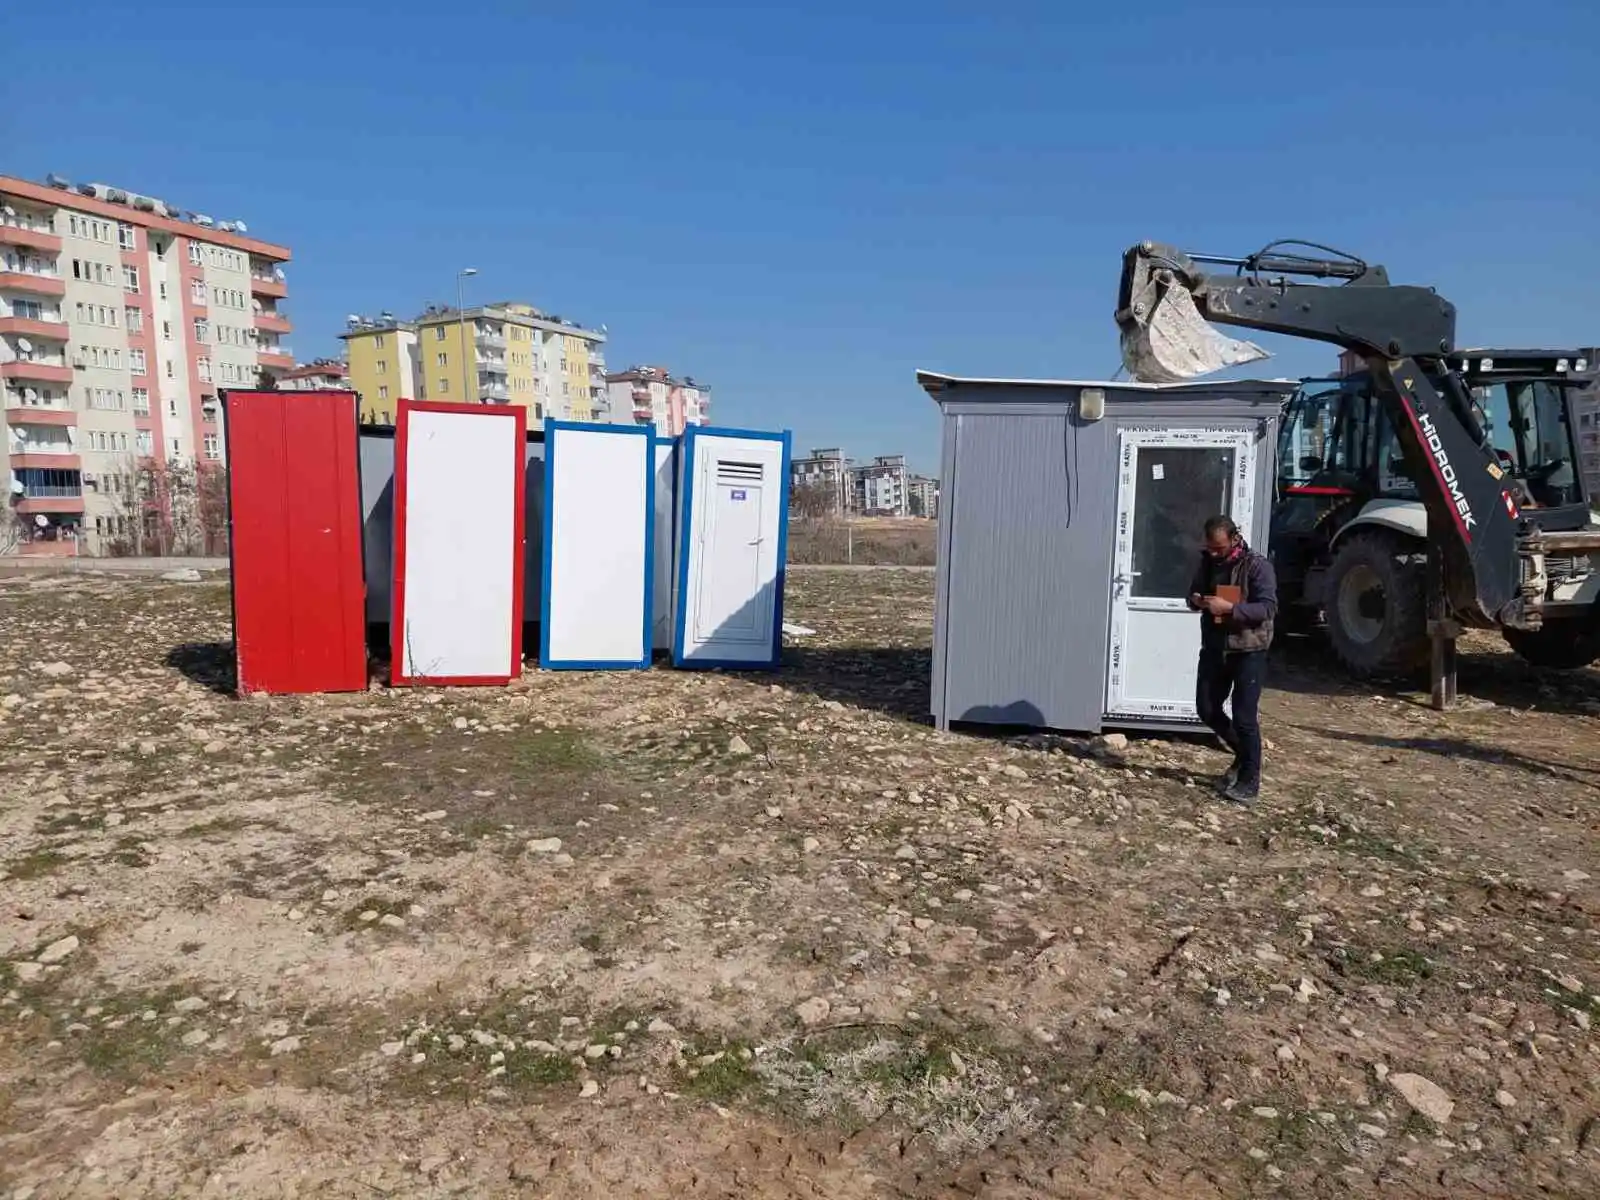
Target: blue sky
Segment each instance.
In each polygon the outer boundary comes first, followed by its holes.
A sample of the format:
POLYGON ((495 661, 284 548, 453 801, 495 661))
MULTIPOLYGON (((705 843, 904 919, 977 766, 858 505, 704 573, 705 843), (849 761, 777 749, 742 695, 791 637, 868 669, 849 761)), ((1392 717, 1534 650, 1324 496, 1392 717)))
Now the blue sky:
MULTIPOLYGON (((1590 0, 1189 4, 1166 0, 1072 9, 1065 3, 823 2, 790 6, 692 3, 548 6, 397 1, 376 7, 287 3, 231 16, 228 6, 76 0, 70 21, 14 21, 0 98, 0 171, 113 183, 228 219, 292 247, 291 306, 300 358, 336 351, 344 314, 451 300, 458 267, 479 267, 469 299, 522 298, 610 332, 609 363, 658 362, 712 384, 719 422, 794 430, 800 446, 841 445, 857 457, 903 450, 924 470, 936 466, 936 411, 913 382, 916 367, 983 375, 1103 377, 1119 364, 1111 315, 1122 249, 1145 236, 1212 253, 1243 253, 1279 236, 1311 237, 1386 263, 1396 280, 1433 284, 1458 304, 1464 343, 1600 343, 1599 7, 1590 0)), ((1270 374, 1323 372, 1335 357, 1329 347, 1275 339, 1270 374)))

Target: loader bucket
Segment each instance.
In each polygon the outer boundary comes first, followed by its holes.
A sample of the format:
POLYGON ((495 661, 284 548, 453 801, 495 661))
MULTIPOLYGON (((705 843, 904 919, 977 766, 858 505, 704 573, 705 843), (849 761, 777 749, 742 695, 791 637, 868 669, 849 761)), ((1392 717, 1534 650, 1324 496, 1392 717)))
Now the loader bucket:
POLYGON ((1155 383, 1179 383, 1229 367, 1268 358, 1270 354, 1255 344, 1226 337, 1205 321, 1186 282, 1170 269, 1139 260, 1137 250, 1130 253, 1124 275, 1122 305, 1116 313, 1121 335, 1122 364, 1134 380, 1155 383))

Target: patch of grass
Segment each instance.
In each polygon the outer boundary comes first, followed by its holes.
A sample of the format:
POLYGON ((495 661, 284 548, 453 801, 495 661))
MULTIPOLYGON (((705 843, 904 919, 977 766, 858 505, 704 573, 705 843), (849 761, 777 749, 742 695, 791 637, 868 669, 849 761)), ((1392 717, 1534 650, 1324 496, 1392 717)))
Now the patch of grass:
POLYGON ((1333 969, 1347 977, 1373 983, 1395 986, 1411 986, 1431 980, 1441 969, 1441 963, 1407 947, 1384 950, 1369 950, 1357 948, 1341 948, 1330 955, 1328 960, 1333 969))
POLYGON ((49 875, 70 861, 69 857, 55 850, 39 850, 7 864, 7 872, 13 880, 31 880, 49 875))
POLYGON ((211 820, 187 826, 172 836, 183 839, 204 838, 235 833, 248 827, 254 823, 241 817, 219 817, 211 820))
POLYGON ((506 1072, 502 1079, 507 1086, 516 1087, 538 1088, 573 1082, 579 1073, 570 1058, 559 1054, 543 1054, 521 1051, 508 1055, 506 1062, 506 1072))
POLYGON ((39 833, 51 836, 102 828, 104 824, 104 814, 94 813, 71 812, 43 819, 37 823, 36 828, 39 833))

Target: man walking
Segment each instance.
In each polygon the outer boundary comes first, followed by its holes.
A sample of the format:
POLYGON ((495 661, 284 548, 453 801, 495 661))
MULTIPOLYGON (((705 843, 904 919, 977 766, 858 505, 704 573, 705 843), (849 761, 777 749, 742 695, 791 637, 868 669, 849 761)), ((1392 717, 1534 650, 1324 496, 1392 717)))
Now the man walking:
POLYGON ((1197 714, 1234 753, 1234 761, 1219 783, 1223 796, 1236 804, 1251 805, 1259 794, 1262 755, 1258 708, 1277 605, 1275 574, 1269 560, 1249 548, 1234 522, 1226 516, 1215 516, 1205 521, 1203 555, 1188 598, 1189 607, 1201 612, 1202 640, 1196 691, 1197 714), (1222 706, 1231 695, 1232 719, 1222 706))

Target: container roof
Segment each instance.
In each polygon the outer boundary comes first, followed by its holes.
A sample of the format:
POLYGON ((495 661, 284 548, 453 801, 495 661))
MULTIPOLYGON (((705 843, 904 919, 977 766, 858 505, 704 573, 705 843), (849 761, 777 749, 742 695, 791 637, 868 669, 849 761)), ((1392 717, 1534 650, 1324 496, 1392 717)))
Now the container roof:
POLYGON ((1159 384, 1130 381, 972 377, 961 377, 919 369, 916 374, 918 384, 932 396, 953 386, 970 387, 996 386, 1015 387, 1074 388, 1097 387, 1112 391, 1131 391, 1180 394, 1189 393, 1217 394, 1221 392, 1276 391, 1293 390, 1299 386, 1299 380, 1280 378, 1193 382, 1180 384, 1159 384))

